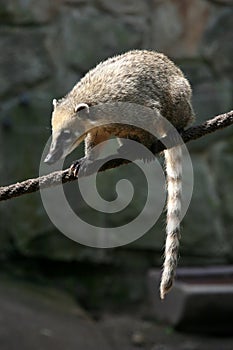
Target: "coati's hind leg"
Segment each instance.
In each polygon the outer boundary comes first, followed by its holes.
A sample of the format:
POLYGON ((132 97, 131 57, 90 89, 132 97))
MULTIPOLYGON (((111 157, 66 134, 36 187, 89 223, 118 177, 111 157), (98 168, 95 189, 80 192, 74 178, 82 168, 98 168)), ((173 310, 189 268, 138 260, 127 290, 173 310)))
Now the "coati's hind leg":
POLYGON ((165 255, 165 259, 163 267, 163 270, 160 287, 160 295, 163 300, 165 296, 172 287, 174 277, 177 264, 178 256, 180 233, 181 207, 182 183, 182 150, 180 146, 175 147, 171 148, 164 151, 165 160, 166 166, 167 188, 167 219, 166 232, 165 255))
POLYGON ((138 144, 127 142, 127 140, 123 140, 120 145, 120 146, 117 151, 117 156, 122 158, 125 159, 130 159, 130 161, 138 160, 142 160, 144 163, 148 163, 155 160, 155 157, 151 151, 150 147, 147 147, 146 145, 142 146, 142 143, 134 138, 130 138, 130 140, 138 142, 138 144))

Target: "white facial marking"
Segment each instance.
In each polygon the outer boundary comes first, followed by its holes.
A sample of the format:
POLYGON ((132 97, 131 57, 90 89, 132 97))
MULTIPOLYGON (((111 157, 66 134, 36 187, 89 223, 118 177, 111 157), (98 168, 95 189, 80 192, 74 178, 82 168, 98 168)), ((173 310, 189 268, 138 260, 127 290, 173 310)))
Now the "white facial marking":
POLYGON ((77 112, 82 109, 86 109, 89 114, 89 106, 85 103, 79 103, 79 104, 75 106, 75 112, 77 112))
POLYGON ((54 108, 56 108, 57 104, 57 100, 55 99, 53 99, 53 103, 52 101, 54 108))

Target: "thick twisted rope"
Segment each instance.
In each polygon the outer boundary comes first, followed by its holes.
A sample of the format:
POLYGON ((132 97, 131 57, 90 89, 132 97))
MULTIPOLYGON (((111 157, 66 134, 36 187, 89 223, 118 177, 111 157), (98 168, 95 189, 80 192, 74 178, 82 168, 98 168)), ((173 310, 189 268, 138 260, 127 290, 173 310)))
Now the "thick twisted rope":
MULTIPOLYGON (((77 178, 71 174, 69 169, 65 169, 67 170, 57 171, 41 177, 30 179, 7 186, 0 187, 0 201, 6 200, 26 194, 38 191, 39 189, 46 188, 60 184, 62 178, 62 183, 73 181, 77 178)), ((229 126, 233 124, 233 110, 223 114, 219 115, 199 125, 191 127, 181 133, 182 138, 184 143, 194 140, 211 133, 229 126)), ((129 161, 124 159, 112 159, 104 164, 99 171, 105 171, 109 169, 115 168, 121 165, 129 163, 129 161)), ((168 136, 163 139, 155 142, 151 151, 155 155, 161 152, 166 148, 165 145, 167 143, 166 139, 169 138, 168 136)), ((171 147, 175 145, 172 143, 171 147)))

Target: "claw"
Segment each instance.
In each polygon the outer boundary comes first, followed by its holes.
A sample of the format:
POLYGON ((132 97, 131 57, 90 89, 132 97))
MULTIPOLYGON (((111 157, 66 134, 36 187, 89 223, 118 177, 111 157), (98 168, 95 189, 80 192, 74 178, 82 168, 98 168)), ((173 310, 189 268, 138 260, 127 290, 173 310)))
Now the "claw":
POLYGON ((69 171, 70 175, 73 175, 74 177, 78 177, 78 175, 82 161, 83 158, 82 158, 78 160, 77 160, 71 164, 69 171))
POLYGON ((72 164, 70 167, 70 175, 71 173, 74 177, 78 177, 78 175, 81 171, 82 176, 84 175, 88 175, 94 172, 95 172, 96 165, 98 161, 94 161, 90 159, 88 158, 90 157, 84 157, 80 159, 72 163, 72 164))

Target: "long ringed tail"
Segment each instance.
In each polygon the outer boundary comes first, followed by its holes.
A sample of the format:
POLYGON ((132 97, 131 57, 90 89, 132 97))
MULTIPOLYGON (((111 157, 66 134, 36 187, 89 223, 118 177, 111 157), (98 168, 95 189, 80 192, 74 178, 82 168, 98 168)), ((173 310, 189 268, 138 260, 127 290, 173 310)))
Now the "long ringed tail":
POLYGON ((175 146, 175 147, 168 149, 164 151, 166 169, 167 187, 167 218, 166 233, 165 254, 165 258, 163 268, 162 276, 160 286, 160 296, 163 300, 165 296, 171 288, 173 283, 174 278, 177 264, 179 247, 180 231, 181 209, 182 181, 182 150, 181 146, 175 146))

